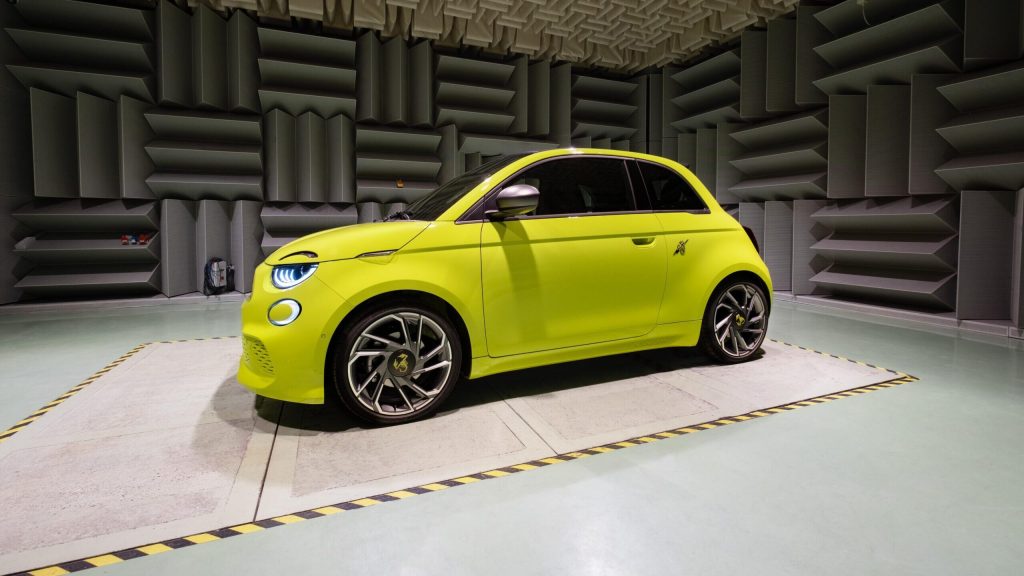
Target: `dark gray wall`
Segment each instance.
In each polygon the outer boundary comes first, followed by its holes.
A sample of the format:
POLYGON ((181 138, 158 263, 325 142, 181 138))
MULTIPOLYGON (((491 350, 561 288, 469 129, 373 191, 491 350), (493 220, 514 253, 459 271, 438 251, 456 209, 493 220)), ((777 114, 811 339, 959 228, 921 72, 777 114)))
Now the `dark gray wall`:
POLYGON ((688 66, 666 69, 661 92, 662 141, 659 152, 693 168, 725 204, 739 204, 739 219, 756 231, 778 290, 926 312, 952 318, 1021 325, 1021 212, 1018 198, 1024 185, 1024 75, 1020 0, 945 2, 910 0, 860 3, 848 0, 829 6, 801 5, 794 13, 742 34, 738 47, 722 50, 688 66))
POLYGON ((203 265, 211 257, 227 258, 236 265, 236 288, 248 292, 252 270, 263 257, 291 239, 323 228, 379 219, 495 154, 571 145, 642 149, 646 148, 647 77, 621 78, 576 71, 570 65, 531 61, 525 56, 483 59, 435 52, 430 42, 383 38, 370 31, 346 39, 261 26, 246 12, 217 13, 204 5, 189 11, 163 0, 150 9, 63 0, 19 0, 15 8, 4 4, 4 14, 20 13, 26 22, 5 21, 4 51, 5 88, 21 109, 3 144, 18 153, 3 159, 17 165, 18 179, 6 188, 19 195, 12 215, 24 228, 12 253, 10 242, 1 250, 5 271, 17 260, 19 273, 2 277, 3 299, 96 297, 160 293, 173 296, 201 290, 203 265), (148 245, 122 246, 122 234, 149 234, 148 245), (29 167, 35 173, 34 183, 25 179, 29 167))
POLYGON ((344 39, 260 25, 246 12, 217 13, 205 6, 188 11, 162 0, 151 10, 64 0, 20 0, 16 7, 4 4, 3 93, 4 203, 17 207, 3 228, 21 227, 0 251, 1 298, 107 296, 138 293, 180 295, 201 288, 203 262, 217 255, 237 264, 237 289, 247 291, 252 269, 261 258, 294 237, 325 228, 380 218, 497 153, 572 145, 639 150, 671 157, 692 168, 728 210, 758 233, 778 290, 1020 326, 1024 171, 1024 45, 1022 0, 899 0, 805 4, 696 60, 627 77, 521 56, 468 57, 366 31, 344 39), (148 246, 120 246, 121 233, 155 234, 148 246))
MULTIPOLYGON (((13 301, 19 298, 21 292, 13 287, 20 273, 16 268, 19 260, 14 254, 15 244, 26 232, 11 215, 12 211, 32 198, 32 160, 30 142, 29 104, 26 90, 6 68, 0 68, 0 136, 0 303, 13 301)), ((7 63, 19 61, 22 56, 8 35, 0 35, 0 62, 7 63)), ((0 2, 0 27, 19 26, 20 19, 12 4, 0 2)))

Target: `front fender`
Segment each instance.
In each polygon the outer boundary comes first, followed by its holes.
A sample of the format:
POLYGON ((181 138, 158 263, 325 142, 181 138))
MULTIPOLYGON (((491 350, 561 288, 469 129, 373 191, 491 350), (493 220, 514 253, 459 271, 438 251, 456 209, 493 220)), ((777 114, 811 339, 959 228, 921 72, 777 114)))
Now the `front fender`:
MULTIPOLYGON (((415 291, 433 296, 449 304, 460 317, 467 330, 472 357, 487 356, 487 351, 484 330, 482 298, 480 287, 479 231, 473 227, 451 225, 447 234, 467 234, 466 242, 455 242, 444 249, 436 249, 429 243, 432 227, 423 234, 429 237, 422 243, 419 237, 406 248, 388 257, 380 258, 364 258, 322 263, 316 275, 344 299, 344 303, 326 320, 326 324, 333 333, 356 307, 374 298, 401 291, 415 291)), ((317 351, 318 356, 325 361, 330 344, 330 337, 320 342, 317 351)))

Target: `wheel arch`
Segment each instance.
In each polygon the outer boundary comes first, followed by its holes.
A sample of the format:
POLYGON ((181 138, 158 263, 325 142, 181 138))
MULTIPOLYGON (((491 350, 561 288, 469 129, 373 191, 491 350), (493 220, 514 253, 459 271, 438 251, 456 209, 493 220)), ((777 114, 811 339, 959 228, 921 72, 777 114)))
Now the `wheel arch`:
POLYGON ((766 304, 770 315, 773 299, 773 294, 766 281, 758 274, 750 270, 739 270, 728 274, 717 283, 715 285, 708 295, 705 305, 705 310, 710 302, 712 296, 726 283, 740 280, 744 280, 752 282, 762 289, 767 300, 766 304))
POLYGON ((466 323, 456 307, 443 298, 433 293, 412 289, 403 289, 380 293, 365 299, 345 314, 334 329, 326 351, 324 362, 324 376, 325 398, 329 391, 329 381, 333 376, 335 350, 343 338, 346 328, 365 311, 390 305, 414 303, 427 307, 445 315, 454 325, 458 334, 463 351, 460 372, 464 377, 468 377, 472 363, 472 343, 466 323))

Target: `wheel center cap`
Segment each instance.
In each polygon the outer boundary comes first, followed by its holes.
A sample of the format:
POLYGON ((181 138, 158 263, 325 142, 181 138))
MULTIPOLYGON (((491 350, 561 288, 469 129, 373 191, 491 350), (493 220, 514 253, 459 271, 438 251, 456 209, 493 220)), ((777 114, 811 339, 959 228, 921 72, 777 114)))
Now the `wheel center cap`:
POLYGON ((741 326, 741 327, 745 324, 746 320, 744 316, 737 314, 735 318, 735 322, 737 326, 741 326))
POLYGON ((404 349, 399 349, 392 353, 388 360, 388 368, 391 373, 396 376, 403 377, 408 376, 412 371, 416 363, 414 355, 410 350, 404 349))

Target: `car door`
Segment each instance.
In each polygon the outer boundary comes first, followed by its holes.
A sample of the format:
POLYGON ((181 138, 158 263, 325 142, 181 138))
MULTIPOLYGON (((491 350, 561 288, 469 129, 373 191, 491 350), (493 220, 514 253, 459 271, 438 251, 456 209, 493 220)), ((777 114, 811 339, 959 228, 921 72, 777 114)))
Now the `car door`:
POLYGON ((571 156, 540 161, 514 176, 493 192, 514 184, 529 184, 541 191, 536 213, 501 221, 485 221, 481 230, 482 293, 489 355, 498 357, 640 336, 656 325, 665 281, 666 252, 660 222, 649 210, 638 211, 627 169, 627 160, 613 157, 571 156))
POLYGON ((708 208, 694 188, 701 184, 694 176, 692 182, 674 170, 660 164, 644 161, 636 161, 633 179, 643 183, 655 214, 663 228, 667 259, 666 287, 658 323, 666 324, 683 321, 701 320, 706 305, 705 296, 723 260, 730 256, 722 253, 722 247, 730 244, 720 241, 721 235, 734 233, 734 229, 723 228, 720 221, 712 216, 708 208))

